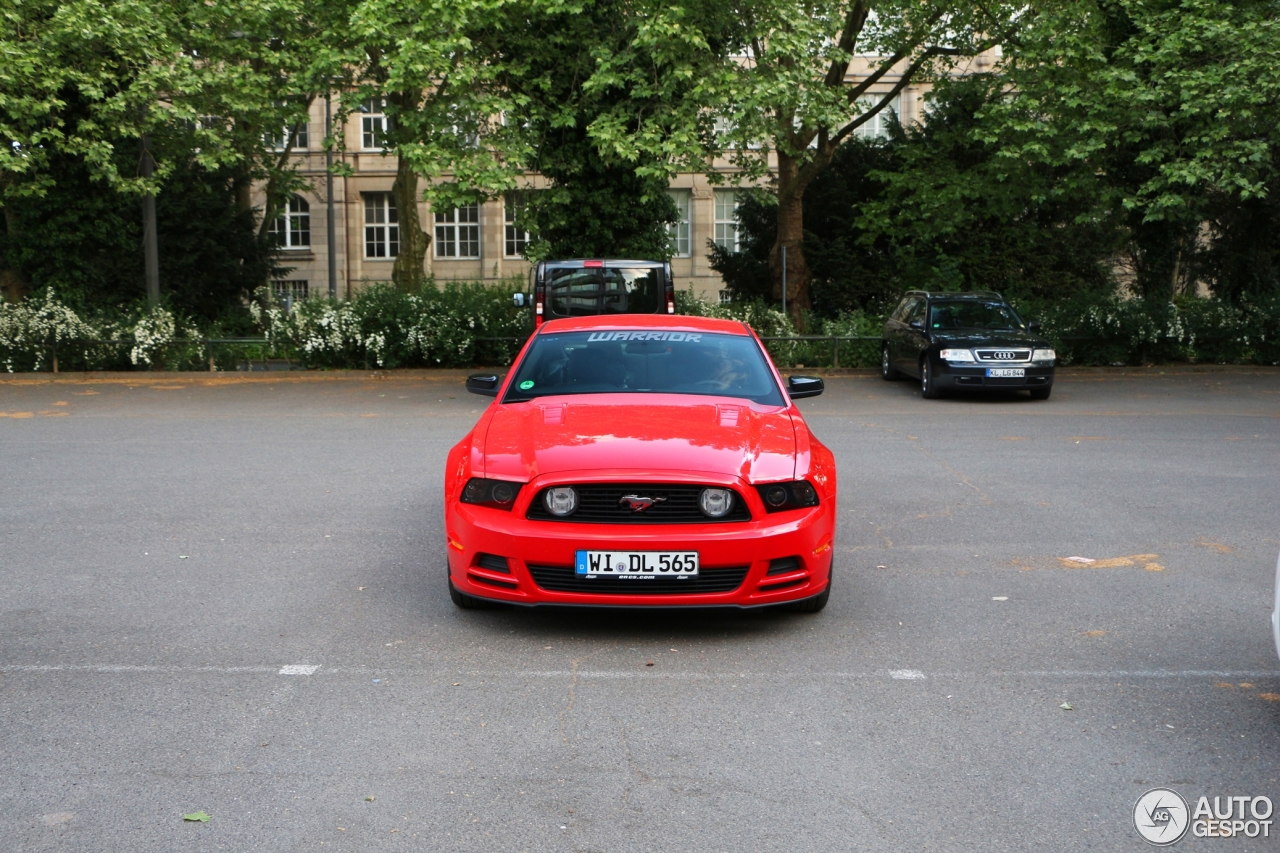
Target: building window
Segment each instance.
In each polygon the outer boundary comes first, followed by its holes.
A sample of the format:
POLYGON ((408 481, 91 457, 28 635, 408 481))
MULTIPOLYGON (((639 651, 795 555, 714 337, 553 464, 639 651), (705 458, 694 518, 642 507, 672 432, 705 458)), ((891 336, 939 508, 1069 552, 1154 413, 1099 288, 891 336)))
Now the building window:
POLYGON ((391 127, 390 118, 385 115, 385 99, 379 98, 371 98, 360 105, 362 140, 362 149, 367 150, 380 150, 386 146, 386 137, 391 127))
POLYGON ((293 195, 290 199, 287 206, 277 218, 273 220, 269 228, 269 233, 277 247, 288 250, 305 249, 310 248, 310 222, 309 205, 301 196, 293 195))
POLYGON ((307 150, 309 146, 309 127, 306 120, 298 123, 291 128, 287 125, 282 127, 279 132, 264 131, 264 144, 272 150, 277 151, 284 151, 290 134, 292 134, 292 142, 291 149, 296 150, 307 150))
POLYGON ((509 258, 523 257, 525 251, 530 241, 530 233, 523 227, 527 205, 527 197, 522 193, 512 193, 505 196, 503 200, 504 208, 504 255, 509 258))
POLYGON ((722 305, 732 304, 733 300, 733 293, 729 290, 719 290, 719 303, 722 305))
POLYGON ((435 212, 435 258, 480 258, 480 246, 479 204, 471 204, 445 211, 435 212))
MULTIPOLYGON (((854 135, 863 139, 885 139, 889 137, 892 124, 899 121, 901 104, 900 96, 894 98, 877 114, 855 129, 854 135)), ((865 110, 872 108, 881 101, 882 96, 865 96, 856 100, 860 109, 865 110)))
POLYGON ((399 248, 399 232, 397 214, 393 197, 390 193, 362 193, 365 213, 365 257, 372 259, 397 257, 399 248))
POLYGON ((732 190, 715 190, 714 195, 714 233, 713 240, 716 245, 729 251, 735 252, 739 250, 737 211, 737 192, 732 190))
POLYGON ((272 292, 278 299, 294 301, 305 299, 308 295, 308 280, 272 280, 272 292))
POLYGON ((689 257, 691 253, 691 200, 692 194, 690 190, 668 190, 677 210, 677 220, 669 225, 670 250, 675 257, 689 257))

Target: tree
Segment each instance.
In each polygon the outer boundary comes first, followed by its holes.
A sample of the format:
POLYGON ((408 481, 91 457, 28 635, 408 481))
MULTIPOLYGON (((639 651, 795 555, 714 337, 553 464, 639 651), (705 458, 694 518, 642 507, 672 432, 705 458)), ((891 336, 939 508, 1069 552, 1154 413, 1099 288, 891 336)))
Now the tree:
POLYGON ((514 186, 525 151, 523 134, 500 120, 512 105, 507 92, 494 83, 499 69, 484 50, 478 49, 480 42, 514 23, 507 0, 360 0, 351 17, 351 47, 345 58, 356 85, 344 98, 345 113, 371 102, 385 110, 389 123, 379 131, 385 149, 399 158, 392 190, 400 228, 400 249, 392 274, 399 288, 418 289, 424 278, 423 260, 432 240, 419 221, 417 202, 425 197, 441 210, 478 201, 514 186), (420 177, 428 182, 420 190, 420 177), (452 174, 452 181, 438 180, 452 174))
POLYGON ((1280 5, 1272 0, 1156 0, 1064 0, 1030 7, 1000 69, 1010 96, 985 108, 985 138, 1000 144, 1005 157, 1073 168, 1073 175, 1098 175, 1112 190, 1112 204, 1125 214, 1137 291, 1148 297, 1168 298, 1194 281, 1191 259, 1200 241, 1202 222, 1220 225, 1234 219, 1226 207, 1259 208, 1275 185, 1280 134, 1280 5))
POLYGON ((511 99, 506 121, 524 134, 530 150, 525 165, 548 181, 550 187, 521 195, 521 224, 533 233, 528 253, 532 257, 612 257, 664 259, 671 255, 667 225, 675 220, 676 210, 667 193, 667 181, 653 154, 643 154, 631 162, 598 145, 589 128, 603 114, 622 122, 627 133, 635 133, 641 117, 665 107, 661 100, 623 80, 616 85, 588 87, 600 56, 627 49, 636 36, 623 5, 612 0, 585 0, 573 6, 552 6, 537 10, 511 9, 515 21, 492 37, 490 54, 499 70, 498 81, 511 99))
POLYGON ((977 55, 997 44, 1010 30, 1017 6, 997 4, 950 4, 909 0, 885 3, 840 0, 803 4, 774 0, 741 0, 730 9, 737 26, 726 28, 716 13, 700 19, 695 6, 648 6, 632 52, 601 60, 599 79, 648 75, 648 67, 634 68, 634 55, 642 50, 670 61, 678 76, 693 81, 678 108, 666 115, 647 117, 630 140, 616 122, 601 121, 595 128, 599 140, 637 158, 642 150, 660 153, 672 164, 688 163, 692 152, 726 155, 746 179, 763 175, 776 163, 777 235, 769 257, 775 297, 781 297, 781 248, 787 248, 787 303, 798 323, 810 306, 809 271, 803 245, 804 193, 858 128, 885 110, 909 84, 945 73, 961 58, 977 55), (720 134, 708 134, 708 120, 720 119, 720 134), (856 55, 870 63, 865 71, 853 62, 856 55))
MULTIPOLYGON (((315 93, 314 77, 307 74, 325 54, 313 7, 298 0, 243 0, 235 4, 158 0, 33 0, 10 8, 0 22, 0 168, 0 205, 4 206, 7 234, 16 237, 15 201, 49 192, 58 173, 81 175, 61 161, 51 168, 53 158, 78 157, 88 177, 124 197, 155 197, 174 173, 191 169, 192 159, 206 175, 231 176, 242 214, 249 214, 249 187, 254 180, 267 180, 270 207, 298 185, 295 166, 266 140, 305 115, 308 93, 315 93), (155 156, 154 174, 140 167, 146 148, 155 156)), ((23 285, 17 269, 0 270, 10 296, 19 296, 23 285)))

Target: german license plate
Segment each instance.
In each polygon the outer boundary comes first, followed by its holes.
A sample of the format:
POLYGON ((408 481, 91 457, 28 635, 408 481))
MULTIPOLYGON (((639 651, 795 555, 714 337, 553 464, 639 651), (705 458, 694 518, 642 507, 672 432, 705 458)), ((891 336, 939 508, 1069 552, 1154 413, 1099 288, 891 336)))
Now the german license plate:
POLYGON ((989 378, 1025 378, 1025 368, 988 368, 985 375, 989 378))
POLYGON ((682 578, 697 577, 699 569, 698 552, 640 551, 599 551, 577 550, 574 570, 579 577, 615 577, 626 580, 649 580, 663 578, 682 578))

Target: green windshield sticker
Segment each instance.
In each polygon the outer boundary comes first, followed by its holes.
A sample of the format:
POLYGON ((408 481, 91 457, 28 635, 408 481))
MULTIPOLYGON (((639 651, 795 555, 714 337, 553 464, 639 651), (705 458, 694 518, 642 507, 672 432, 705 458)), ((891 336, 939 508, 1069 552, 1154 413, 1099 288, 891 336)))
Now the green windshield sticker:
POLYGON ((534 387, 534 382, 530 380, 526 380, 521 382, 519 386, 520 390, 528 390, 534 387))

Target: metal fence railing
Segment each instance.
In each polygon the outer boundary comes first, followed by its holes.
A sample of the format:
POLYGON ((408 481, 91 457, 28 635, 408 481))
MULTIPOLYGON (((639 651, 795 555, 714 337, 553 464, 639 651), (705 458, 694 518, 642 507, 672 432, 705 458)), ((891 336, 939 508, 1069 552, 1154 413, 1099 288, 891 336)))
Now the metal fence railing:
MULTIPOLYGON (((793 336, 767 336, 761 338, 779 366, 791 366, 799 362, 806 366, 840 368, 842 356, 847 365, 851 362, 871 366, 879 363, 880 336, 797 335, 793 336)), ((197 338, 177 338, 160 348, 181 345, 197 345, 210 372, 217 370, 217 351, 221 346, 262 347, 261 361, 267 361, 265 350, 273 346, 273 342, 265 337, 201 337, 197 338)), ((49 368, 54 373, 59 373, 59 348, 63 353, 94 346, 111 346, 127 349, 133 345, 128 341, 101 339, 74 339, 49 342, 45 347, 49 368)), ((476 353, 483 358, 496 356, 508 363, 528 338, 520 336, 475 337, 475 344, 512 344, 511 349, 496 354, 491 347, 487 353, 476 353)), ((244 362, 250 366, 259 359, 244 353, 244 362)))

